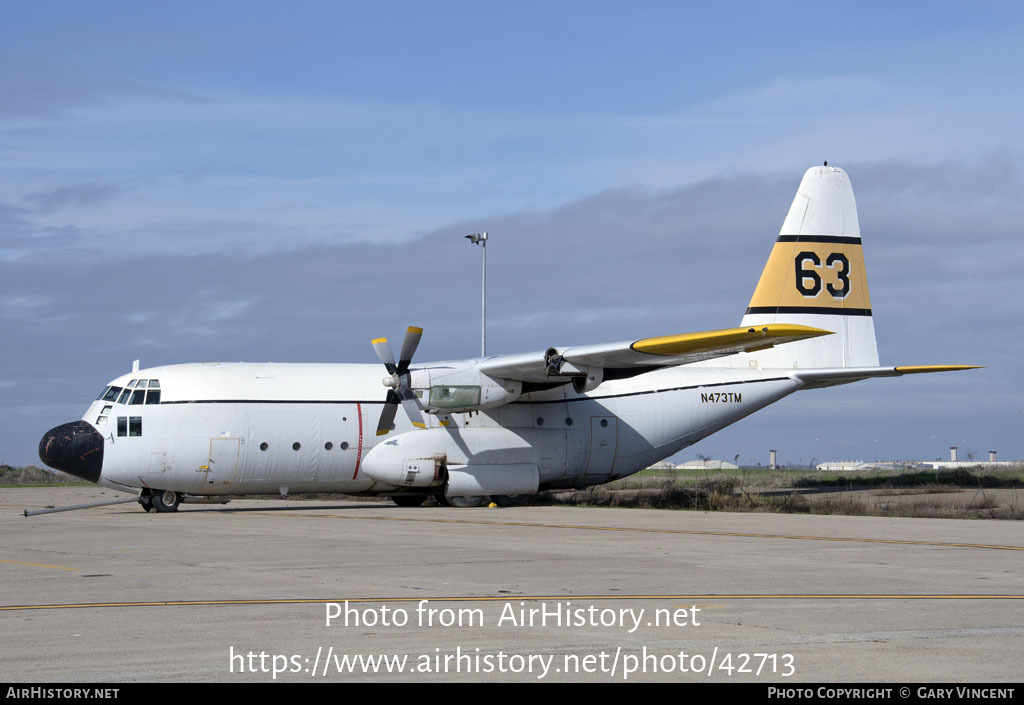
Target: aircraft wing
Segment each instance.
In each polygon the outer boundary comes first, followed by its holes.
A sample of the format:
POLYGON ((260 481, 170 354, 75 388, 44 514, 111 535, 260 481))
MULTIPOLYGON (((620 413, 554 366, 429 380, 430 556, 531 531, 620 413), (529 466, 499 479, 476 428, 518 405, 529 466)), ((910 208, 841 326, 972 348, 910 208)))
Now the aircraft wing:
POLYGON ((483 361, 478 369, 489 376, 535 383, 549 383, 560 377, 585 374, 588 368, 604 369, 604 380, 629 377, 660 367, 680 365, 769 348, 782 344, 832 334, 831 331, 795 324, 768 324, 754 327, 744 327, 648 338, 632 341, 551 349, 547 351, 500 356, 483 361))

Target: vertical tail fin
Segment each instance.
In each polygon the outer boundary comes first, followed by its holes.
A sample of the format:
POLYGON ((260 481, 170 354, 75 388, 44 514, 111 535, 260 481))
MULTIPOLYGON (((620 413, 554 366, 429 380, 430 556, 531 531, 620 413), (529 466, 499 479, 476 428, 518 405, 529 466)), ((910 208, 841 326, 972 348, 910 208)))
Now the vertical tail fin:
POLYGON ((764 368, 870 367, 879 364, 855 199, 848 176, 842 169, 825 166, 811 168, 805 173, 742 322, 743 327, 775 323, 793 323, 834 331, 836 335, 807 340, 745 355, 749 365, 764 368))

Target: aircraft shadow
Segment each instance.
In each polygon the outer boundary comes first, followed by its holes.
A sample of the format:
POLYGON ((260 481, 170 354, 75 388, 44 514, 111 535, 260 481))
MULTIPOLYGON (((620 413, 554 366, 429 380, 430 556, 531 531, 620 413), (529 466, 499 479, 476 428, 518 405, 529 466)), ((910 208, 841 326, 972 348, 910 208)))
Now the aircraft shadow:
POLYGON ((231 507, 227 506, 207 507, 194 507, 180 506, 178 512, 198 513, 203 512, 211 513, 276 512, 284 510, 301 512, 346 509, 367 509, 376 508, 399 509, 399 507, 379 502, 366 503, 368 504, 324 505, 278 505, 263 507, 231 507))

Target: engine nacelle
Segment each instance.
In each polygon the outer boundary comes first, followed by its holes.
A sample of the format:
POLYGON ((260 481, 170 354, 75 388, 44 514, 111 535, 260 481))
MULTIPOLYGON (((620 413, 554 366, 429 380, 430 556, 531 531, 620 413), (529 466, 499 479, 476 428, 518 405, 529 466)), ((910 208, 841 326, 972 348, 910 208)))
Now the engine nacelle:
POLYGON ((430 413, 460 413, 483 410, 506 404, 517 399, 522 393, 522 381, 493 378, 481 372, 474 366, 463 365, 454 366, 439 365, 410 371, 410 384, 420 408, 430 413))
POLYGON ((565 360, 556 348, 549 348, 545 353, 545 375, 550 378, 567 377, 571 379, 572 387, 577 394, 582 394, 593 390, 603 382, 604 368, 577 365, 565 360))
POLYGON ((379 454, 377 458, 371 460, 372 450, 361 467, 364 473, 376 480, 403 488, 428 488, 441 486, 445 480, 445 455, 439 454, 430 458, 409 457, 396 462, 385 454, 379 454))
POLYGON ((505 495, 536 494, 539 486, 539 471, 537 466, 532 464, 520 465, 488 465, 448 466, 448 483, 444 494, 449 497, 465 497, 485 495, 505 495))
POLYGON ((595 367, 582 367, 572 366, 583 374, 575 374, 572 378, 572 385, 575 392, 581 394, 591 391, 600 385, 603 381, 603 377, 604 369, 595 367))
POLYGON ((548 449, 549 464, 551 451, 560 438, 565 443, 565 431, 531 430, 531 437, 527 438, 508 429, 496 428, 478 428, 453 432, 448 429, 429 429, 403 433, 373 447, 362 462, 360 473, 382 483, 399 488, 438 492, 447 481, 447 496, 468 496, 502 494, 532 494, 538 491, 540 475, 535 445, 540 438, 551 439, 543 446, 548 449))

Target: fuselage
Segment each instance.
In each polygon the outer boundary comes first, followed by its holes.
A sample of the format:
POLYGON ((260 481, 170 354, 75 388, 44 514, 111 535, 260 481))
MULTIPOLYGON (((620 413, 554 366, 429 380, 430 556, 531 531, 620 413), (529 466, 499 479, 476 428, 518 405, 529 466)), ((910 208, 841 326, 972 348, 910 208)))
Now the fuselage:
MULTIPOLYGON (((78 423, 83 434, 87 423, 101 440, 101 463, 88 479, 125 491, 146 488, 204 495, 324 491, 354 494, 395 493, 404 488, 372 478, 361 466, 377 444, 401 439, 423 452, 441 452, 452 466, 537 466, 540 489, 589 486, 632 474, 802 387, 783 370, 731 369, 690 366, 663 369, 622 380, 608 381, 586 394, 576 394, 570 385, 524 395, 513 403, 484 411, 425 415, 427 429, 415 429, 400 410, 393 430, 383 437, 374 434, 386 396, 379 364, 198 363, 157 367, 135 371, 112 380, 78 423)), ((74 473, 73 461, 61 468, 74 473)))

